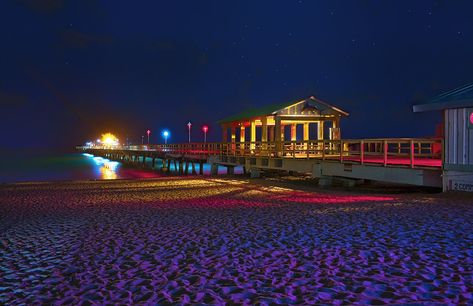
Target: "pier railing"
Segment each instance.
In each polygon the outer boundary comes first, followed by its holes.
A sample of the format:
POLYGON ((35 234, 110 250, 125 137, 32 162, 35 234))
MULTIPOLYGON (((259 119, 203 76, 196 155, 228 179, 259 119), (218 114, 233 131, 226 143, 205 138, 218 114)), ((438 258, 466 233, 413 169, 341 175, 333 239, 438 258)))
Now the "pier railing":
POLYGON ((436 167, 441 167, 443 156, 443 140, 439 138, 384 138, 382 139, 360 139, 326 140, 290 141, 274 142, 263 142, 259 141, 249 142, 192 143, 174 144, 144 145, 117 146, 113 147, 79 147, 88 150, 99 149, 155 152, 170 154, 205 156, 213 155, 247 157, 285 158, 300 159, 318 159, 365 164, 392 165, 436 167))

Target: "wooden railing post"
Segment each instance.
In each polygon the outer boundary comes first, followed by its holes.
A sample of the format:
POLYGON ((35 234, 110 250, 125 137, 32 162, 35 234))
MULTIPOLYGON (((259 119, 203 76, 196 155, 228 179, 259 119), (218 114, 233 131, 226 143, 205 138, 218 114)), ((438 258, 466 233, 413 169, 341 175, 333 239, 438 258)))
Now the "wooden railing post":
POLYGON ((325 140, 322 140, 322 160, 325 160, 325 140))
POLYGON ((443 137, 441 140, 441 159, 442 171, 445 163, 445 143, 443 137))
POLYGON ((383 143, 383 156, 384 154, 383 162, 384 166, 387 166, 388 162, 388 144, 387 140, 384 140, 383 143))
POLYGON ((306 156, 308 160, 309 158, 309 151, 310 153, 309 148, 309 142, 308 140, 304 140, 304 147, 306 151, 306 156))
POLYGON ((364 164, 364 142, 362 139, 360 142, 360 163, 363 164, 364 164))
POLYGON ((340 140, 340 162, 343 162, 343 140, 340 140))
POLYGON ((410 141, 410 167, 413 168, 414 168, 414 153, 415 155, 414 141, 412 138, 410 141))

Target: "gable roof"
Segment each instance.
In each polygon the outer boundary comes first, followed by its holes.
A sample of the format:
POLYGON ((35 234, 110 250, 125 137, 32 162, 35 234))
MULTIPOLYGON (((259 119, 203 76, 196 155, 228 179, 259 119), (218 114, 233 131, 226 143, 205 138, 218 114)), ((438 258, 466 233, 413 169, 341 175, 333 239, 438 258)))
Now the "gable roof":
POLYGON ((239 121, 252 118, 263 116, 274 115, 279 111, 283 109, 298 103, 307 102, 321 112, 334 112, 344 116, 348 116, 349 114, 341 110, 318 99, 313 96, 305 99, 292 101, 283 103, 278 103, 256 108, 252 108, 237 114, 218 121, 218 123, 225 123, 239 121))
POLYGON ((413 110, 414 112, 418 112, 456 108, 473 107, 473 83, 471 84, 465 85, 446 92, 439 95, 433 98, 429 101, 427 103, 414 105, 413 110))

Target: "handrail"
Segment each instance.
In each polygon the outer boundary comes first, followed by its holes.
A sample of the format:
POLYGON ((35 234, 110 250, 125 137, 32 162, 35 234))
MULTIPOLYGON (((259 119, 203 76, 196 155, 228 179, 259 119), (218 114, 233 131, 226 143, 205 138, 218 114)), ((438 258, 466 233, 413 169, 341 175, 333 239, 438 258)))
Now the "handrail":
POLYGON ((195 143, 169 144, 136 145, 109 147, 102 146, 90 147, 77 147, 84 150, 118 150, 152 152, 161 152, 167 154, 175 154, 208 156, 212 155, 227 156, 250 157, 285 158, 299 159, 303 158, 308 159, 312 158, 326 160, 337 160, 341 162, 350 162, 364 164, 371 163, 380 164, 386 166, 392 164, 404 164, 409 167, 434 165, 431 161, 440 161, 440 167, 443 156, 443 139, 439 138, 380 138, 376 139, 354 139, 332 140, 313 140, 266 142, 259 141, 247 142, 217 142, 195 143))

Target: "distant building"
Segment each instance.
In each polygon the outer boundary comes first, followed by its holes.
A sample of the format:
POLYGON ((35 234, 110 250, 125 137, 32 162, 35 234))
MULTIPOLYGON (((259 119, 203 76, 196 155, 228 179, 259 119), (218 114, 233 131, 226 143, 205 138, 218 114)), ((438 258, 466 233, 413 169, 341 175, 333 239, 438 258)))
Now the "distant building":
POLYGON ((473 192, 473 84, 469 84, 444 93, 432 99, 428 103, 422 104, 414 105, 413 110, 417 112, 440 110, 444 112, 444 146, 443 169, 443 187, 444 191, 453 190, 468 191, 473 192))

